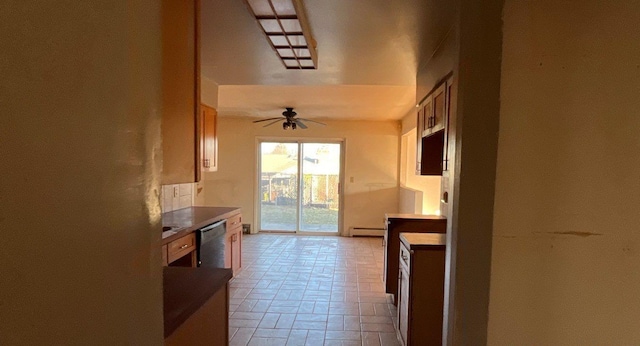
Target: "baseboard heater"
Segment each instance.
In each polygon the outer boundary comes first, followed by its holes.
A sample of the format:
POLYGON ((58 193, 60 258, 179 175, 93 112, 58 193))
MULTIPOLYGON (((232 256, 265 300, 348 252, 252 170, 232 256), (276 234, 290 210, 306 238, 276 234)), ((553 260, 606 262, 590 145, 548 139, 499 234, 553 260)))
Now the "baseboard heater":
POLYGON ((350 235, 351 237, 360 236, 368 236, 383 237, 384 235, 385 229, 383 228, 358 227, 357 227, 352 227, 350 230, 350 235))

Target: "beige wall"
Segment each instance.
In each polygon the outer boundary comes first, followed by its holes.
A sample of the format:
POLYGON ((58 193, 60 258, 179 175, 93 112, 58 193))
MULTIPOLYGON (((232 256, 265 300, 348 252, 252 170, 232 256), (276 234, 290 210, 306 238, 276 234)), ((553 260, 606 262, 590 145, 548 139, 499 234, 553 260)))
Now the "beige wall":
MULTIPOLYGON (((416 161, 416 131, 415 126, 406 134, 402 136, 401 147, 400 184, 403 187, 421 192, 421 193, 414 196, 421 199, 419 205, 421 207, 413 212, 434 215, 440 215, 440 202, 441 176, 428 176, 416 175, 415 171, 416 161)), ((407 204, 411 204, 411 194, 402 194, 406 200, 399 200, 400 206, 407 204)), ((416 115, 411 116, 416 118, 416 115)), ((404 211, 409 212, 409 210, 404 211)))
POLYGON ((218 84, 214 81, 203 76, 202 75, 200 79, 201 83, 201 102, 204 104, 214 108, 218 108, 218 84))
POLYGON ((640 178, 640 52, 638 48, 640 11, 637 1, 507 1, 504 10, 504 34, 501 97, 501 114, 495 209, 489 329, 490 345, 640 345, 640 299, 637 294, 640 283, 640 178))
POLYGON ((0 232, 2 238, 0 288, 0 345, 158 345, 162 343, 162 276, 160 250, 160 209, 159 196, 161 160, 160 124, 160 23, 158 1, 3 1, 0 17, 0 43, 2 47, 0 95, 0 155, 3 167, 0 182, 0 232))
POLYGON ((327 127, 311 124, 307 130, 284 131, 279 124, 265 128, 258 124, 251 124, 252 119, 241 117, 222 117, 218 119, 219 163, 218 172, 205 173, 205 204, 215 206, 237 206, 242 208, 245 223, 252 223, 252 230, 256 231, 255 204, 256 164, 256 137, 296 137, 317 138, 345 138, 345 161, 344 210, 343 229, 347 232, 350 227, 384 227, 384 213, 397 212, 398 202, 398 147, 399 125, 397 121, 376 122, 354 121, 326 121, 327 127), (355 182, 350 182, 352 176, 355 182))

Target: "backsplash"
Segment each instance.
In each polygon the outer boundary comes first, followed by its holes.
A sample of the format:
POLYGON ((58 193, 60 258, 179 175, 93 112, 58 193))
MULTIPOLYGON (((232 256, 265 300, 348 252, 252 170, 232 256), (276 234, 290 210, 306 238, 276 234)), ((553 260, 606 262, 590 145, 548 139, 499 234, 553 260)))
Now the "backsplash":
POLYGON ((162 185, 162 212, 167 212, 184 208, 190 207, 193 205, 194 187, 194 183, 186 183, 182 184, 162 185))

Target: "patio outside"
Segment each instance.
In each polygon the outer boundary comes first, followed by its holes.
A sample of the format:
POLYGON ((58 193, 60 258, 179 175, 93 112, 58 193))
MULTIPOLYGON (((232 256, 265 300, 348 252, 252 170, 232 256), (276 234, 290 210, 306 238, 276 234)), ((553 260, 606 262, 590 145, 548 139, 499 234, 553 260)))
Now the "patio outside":
POLYGON ((297 224, 298 198, 301 197, 300 205, 301 213, 300 230, 312 232, 338 232, 338 220, 339 198, 338 192, 339 174, 339 158, 328 146, 335 145, 339 148, 339 144, 325 144, 303 143, 303 149, 310 153, 304 156, 301 169, 303 178, 302 185, 302 192, 299 197, 298 162, 297 143, 263 143, 261 189, 261 229, 279 231, 297 231, 297 224), (274 144, 269 146, 264 144, 274 144))

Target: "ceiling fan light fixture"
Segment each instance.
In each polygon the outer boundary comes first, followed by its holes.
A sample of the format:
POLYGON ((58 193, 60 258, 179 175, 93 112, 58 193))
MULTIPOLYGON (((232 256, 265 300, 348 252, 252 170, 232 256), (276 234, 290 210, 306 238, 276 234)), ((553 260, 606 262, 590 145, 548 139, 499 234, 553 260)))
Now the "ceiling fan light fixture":
POLYGON ((301 0, 244 0, 253 16, 279 58, 287 69, 318 69, 318 60, 315 41, 312 36, 310 26, 301 0))
POLYGON ((281 115, 285 118, 280 117, 276 117, 264 119, 256 120, 252 122, 255 123, 270 122, 262 127, 267 127, 275 124, 283 120, 282 125, 283 130, 290 128, 295 131, 297 128, 306 129, 308 128, 305 122, 310 122, 321 125, 326 125, 324 123, 309 119, 301 118, 296 117, 297 113, 290 107, 286 107, 286 110, 281 115))

